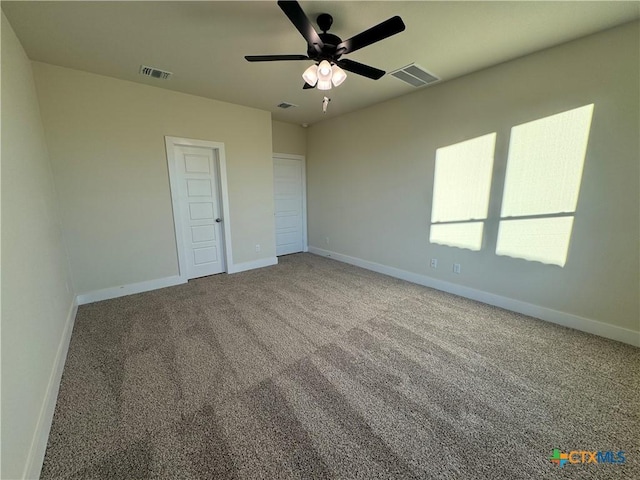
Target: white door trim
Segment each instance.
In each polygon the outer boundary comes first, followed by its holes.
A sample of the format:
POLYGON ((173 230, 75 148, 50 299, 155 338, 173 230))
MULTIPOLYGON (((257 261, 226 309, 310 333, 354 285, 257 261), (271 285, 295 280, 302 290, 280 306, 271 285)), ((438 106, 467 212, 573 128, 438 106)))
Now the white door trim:
POLYGON ((232 258, 231 236, 226 161, 224 143, 169 136, 165 136, 165 140, 170 186, 174 223, 174 228, 179 268, 179 276, 182 281, 187 281, 187 262, 182 235, 182 227, 184 220, 181 216, 178 200, 177 172, 175 166, 176 155, 175 147, 182 146, 210 148, 216 150, 219 164, 219 183, 223 220, 225 268, 228 273, 232 265, 232 258))
POLYGON ((303 251, 307 253, 309 249, 308 244, 307 221, 307 193, 306 170, 306 160, 305 156, 293 154, 273 153, 272 155, 272 159, 278 158, 285 159, 297 160, 301 161, 302 171, 302 219, 303 241, 303 251))

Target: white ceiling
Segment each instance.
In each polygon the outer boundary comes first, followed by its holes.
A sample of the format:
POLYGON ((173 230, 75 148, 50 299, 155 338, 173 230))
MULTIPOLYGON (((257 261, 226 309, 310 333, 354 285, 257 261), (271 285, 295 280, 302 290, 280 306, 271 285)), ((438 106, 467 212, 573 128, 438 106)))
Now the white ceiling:
MULTIPOLYGON (((127 2, 66 2, 2 1, 2 7, 30 59, 271 111, 274 119, 295 123, 311 123, 415 91, 412 87, 388 75, 376 82, 350 73, 344 84, 327 94, 332 99, 326 116, 321 111, 322 92, 315 89, 303 91, 301 74, 312 61, 251 63, 243 59, 248 54, 306 54, 306 43, 274 1, 192 2, 131 1, 127 2), (141 63, 170 71, 174 74, 167 82, 138 75, 141 63), (300 106, 284 110, 275 107, 283 100, 300 106)), ((401 15, 406 25, 406 31, 344 57, 390 71, 415 62, 444 81, 639 18, 640 2, 524 1, 495 2, 375 1, 301 1, 302 8, 313 21, 320 12, 333 14, 334 22, 330 32, 346 39, 394 15, 401 15)))

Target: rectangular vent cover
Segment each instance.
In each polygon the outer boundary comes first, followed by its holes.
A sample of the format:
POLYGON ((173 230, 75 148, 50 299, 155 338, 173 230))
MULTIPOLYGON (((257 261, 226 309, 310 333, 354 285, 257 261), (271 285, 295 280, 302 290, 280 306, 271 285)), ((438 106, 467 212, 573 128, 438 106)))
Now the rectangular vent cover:
POLYGON ((277 107, 283 109, 287 109, 293 107, 297 107, 297 105, 286 102, 283 102, 279 104, 278 103, 277 107))
POLYGON ((165 71, 152 67, 141 65, 139 73, 142 75, 165 80, 169 78, 172 74, 171 72, 165 71))
POLYGON ((391 75, 415 87, 419 87, 431 84, 439 81, 440 79, 414 63, 411 64, 394 71, 390 72, 391 75))

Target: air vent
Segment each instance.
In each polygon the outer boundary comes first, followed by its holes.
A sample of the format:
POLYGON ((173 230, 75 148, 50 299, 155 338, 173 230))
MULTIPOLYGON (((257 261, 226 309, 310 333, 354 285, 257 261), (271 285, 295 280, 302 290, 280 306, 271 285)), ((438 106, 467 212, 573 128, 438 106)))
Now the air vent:
POLYGON ((283 109, 287 109, 293 107, 297 107, 297 105, 286 102, 283 102, 279 104, 278 103, 277 107, 283 109))
POLYGON ((152 67, 141 65, 139 73, 142 75, 165 80, 169 78, 172 74, 171 72, 165 71, 152 67))
POLYGON ((415 87, 420 87, 434 83, 439 81, 440 79, 414 63, 389 73, 391 75, 415 87))

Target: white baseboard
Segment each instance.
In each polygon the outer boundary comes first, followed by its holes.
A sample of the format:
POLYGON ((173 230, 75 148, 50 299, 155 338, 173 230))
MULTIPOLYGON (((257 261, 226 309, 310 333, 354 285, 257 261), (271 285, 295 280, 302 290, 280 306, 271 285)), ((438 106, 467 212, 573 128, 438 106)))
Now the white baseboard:
POLYGON ((124 296, 158 289, 186 283, 187 280, 179 276, 172 276, 148 281, 114 287, 88 292, 78 295, 77 299, 78 305, 82 305, 95 302, 124 296))
POLYGON ((78 307, 77 299, 73 299, 59 343, 45 394, 39 415, 24 471, 23 478, 28 479, 35 479, 39 478, 44 459, 47 444, 54 413, 59 389, 78 307))
POLYGON ((310 246, 308 252, 336 260, 414 283, 471 299, 550 322, 632 345, 640 348, 640 332, 639 332, 594 320, 509 298, 433 278, 428 276, 411 272, 365 260, 310 246))
POLYGON ((245 271, 275 265, 279 263, 277 257, 271 257, 253 261, 230 265, 228 269, 229 274, 237 273, 245 271))
MULTIPOLYGON (((78 305, 82 305, 86 304, 120 297, 128 295, 150 291, 186 283, 188 279, 180 276, 171 276, 142 282, 103 289, 79 294, 77 298, 78 305)), ((275 265, 278 263, 277 257, 272 257, 254 261, 228 265, 228 274, 238 273, 249 270, 275 265)))

